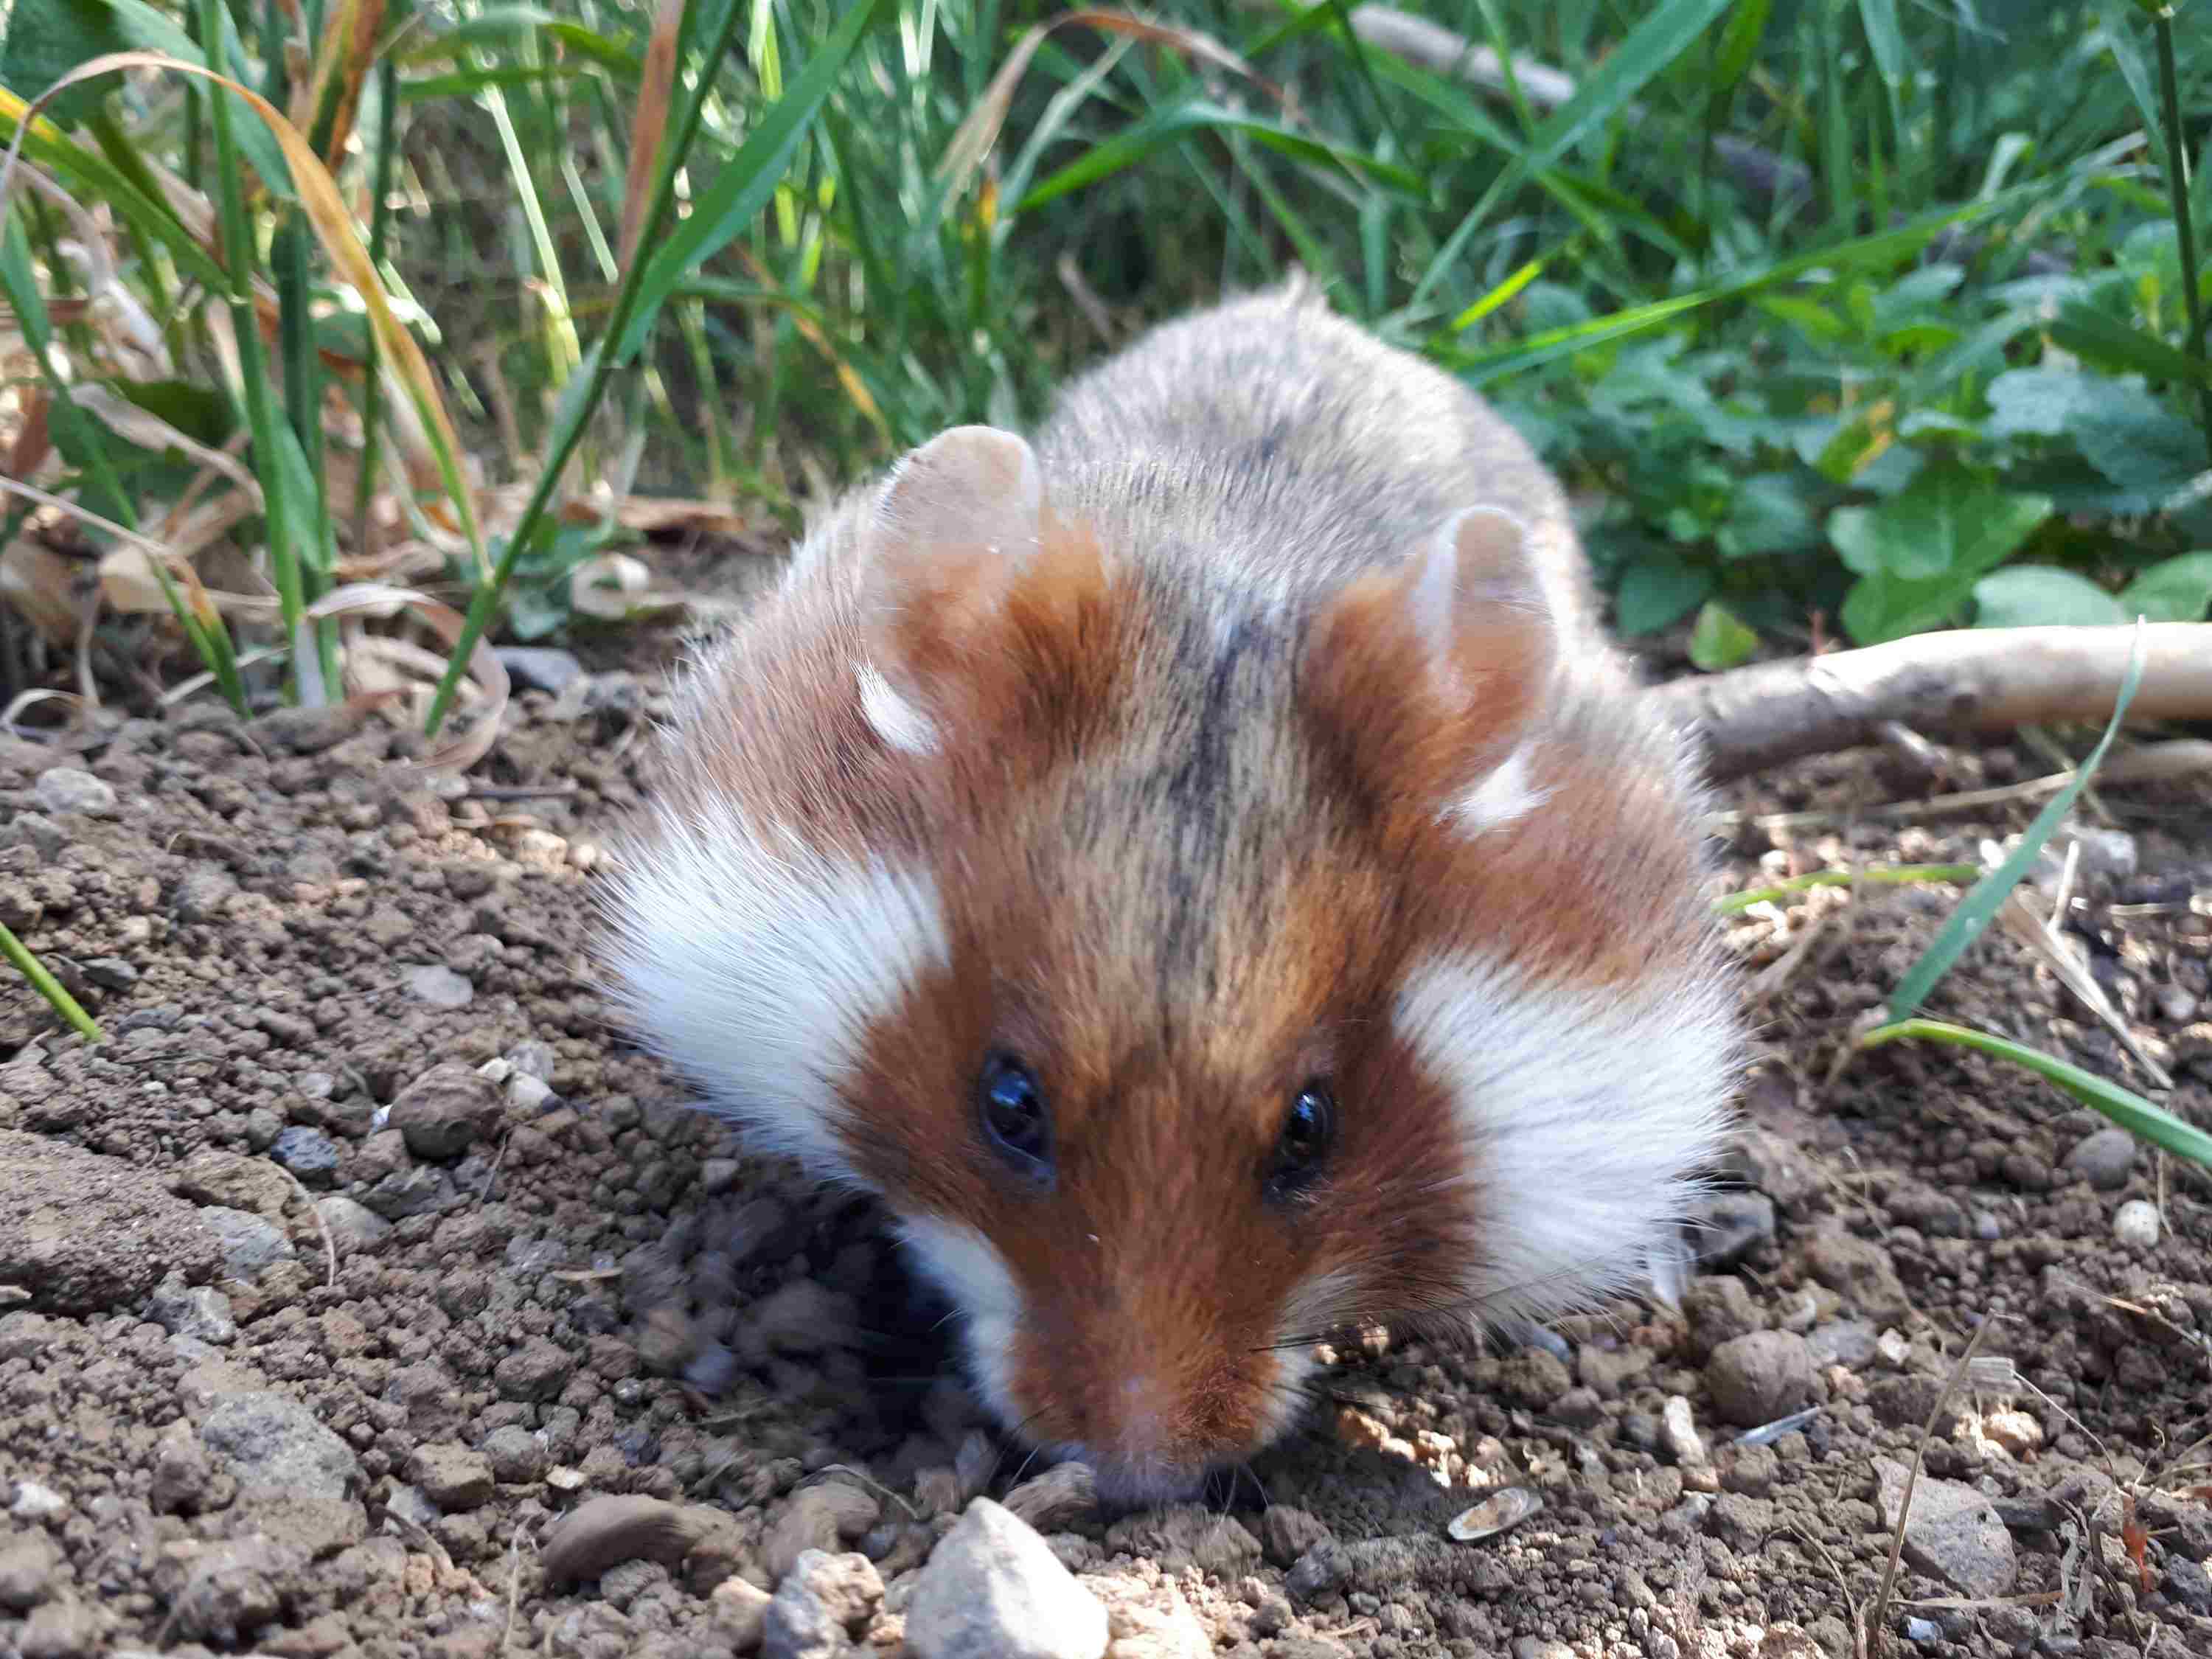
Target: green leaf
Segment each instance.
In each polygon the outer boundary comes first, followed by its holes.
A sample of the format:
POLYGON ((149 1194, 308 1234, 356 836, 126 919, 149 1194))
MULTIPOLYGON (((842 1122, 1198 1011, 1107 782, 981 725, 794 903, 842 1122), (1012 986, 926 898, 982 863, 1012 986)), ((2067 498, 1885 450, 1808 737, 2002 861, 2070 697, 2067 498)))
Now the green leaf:
POLYGON ((1192 131, 1212 131, 1240 133, 1301 161, 1333 166, 1353 175, 1364 173, 1418 202, 1424 198, 1419 175, 1350 147, 1322 140, 1267 119, 1232 110, 1200 97, 1154 111, 1114 137, 1088 148, 1081 156, 1033 186, 1014 206, 1014 214, 1025 213, 1121 170, 1192 131))
POLYGON ((2052 340, 2063 348, 2110 368, 2141 373, 2151 380, 2212 387, 2212 360, 2172 347, 2161 338, 2130 325, 2081 301, 2064 304, 2050 331, 2052 340))
POLYGON ((2121 593, 2118 604, 2130 619, 2140 615, 2150 622, 2191 622, 2203 620, 2212 607, 2212 551, 2195 551, 2168 559, 2140 572, 2121 593))
POLYGON ((1616 593, 1616 625, 1622 635, 1644 635, 1668 626, 1691 612, 1709 596, 1714 584, 1711 572, 1692 566, 1675 554, 1658 551, 1638 559, 1624 574, 1616 593))
POLYGON ((1883 574, 1911 583, 1964 574, 1970 581, 2011 555, 2050 514, 2047 496, 2004 492, 1990 476, 1946 457, 1929 463, 1905 490, 1869 509, 1841 509, 1830 516, 1830 534, 1849 568, 1863 574, 1883 574))
MULTIPOLYGON (((137 0, 16 0, 8 21, 4 46, 0 46, 0 84, 33 100, 56 81, 96 57, 134 50, 150 50, 199 61, 199 53, 175 22, 137 0)), ((68 89, 44 111, 58 125, 70 126, 82 120, 121 81, 102 77, 68 89)))
POLYGON ((1929 1040, 1976 1049, 2032 1070, 2135 1135, 2203 1167, 2212 1168, 2212 1136, 2125 1088, 2057 1057, 1993 1034, 1933 1020, 1911 1018, 1881 1026, 1856 1039, 1857 1048, 1875 1048, 1901 1039, 1929 1040))
POLYGON ((1765 472, 1744 478, 1734 491, 1726 521, 1717 530, 1715 542, 1724 556, 1736 558, 1796 552, 1819 542, 1820 529, 1798 475, 1787 472, 1765 472))
POLYGON ((2098 744, 2069 784, 2045 806, 2004 861, 1975 884, 1923 955, 1900 981, 1888 1005, 1892 1020, 1901 1021, 1912 1015, 1956 960, 1995 917, 2008 894, 2033 866, 2042 848, 2094 776, 2118 731, 2140 682, 2145 655, 2142 634, 2139 629, 2113 713, 2098 744))
POLYGON ((2131 619, 2125 609, 2100 586, 2073 572, 2048 567, 2017 566, 1994 572, 1974 585, 1978 627, 2008 627, 2123 624, 2131 619))
POLYGON ((626 362, 641 346, 662 302, 696 267, 743 233, 774 195, 810 125, 879 8, 880 0, 854 0, 836 30, 823 41, 783 97, 757 119, 736 154, 694 204, 693 210, 645 266, 631 321, 612 349, 614 364, 626 362))
POLYGON ((1715 672, 1736 666, 1748 660, 1758 647, 1757 635, 1717 601, 1707 601, 1698 612, 1689 647, 1689 656, 1694 666, 1705 672, 1715 672))

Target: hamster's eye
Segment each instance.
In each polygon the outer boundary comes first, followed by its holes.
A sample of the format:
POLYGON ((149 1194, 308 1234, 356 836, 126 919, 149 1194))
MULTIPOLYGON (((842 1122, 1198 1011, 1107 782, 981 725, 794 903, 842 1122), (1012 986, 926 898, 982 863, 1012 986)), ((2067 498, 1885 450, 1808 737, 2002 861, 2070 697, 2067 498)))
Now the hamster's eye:
POLYGON ((1295 1194, 1318 1172, 1332 1146, 1336 1127, 1336 1110, 1333 1097, 1326 1085, 1316 1080, 1305 1085, 1294 1097, 1285 1115, 1268 1172, 1268 1187, 1279 1195, 1295 1194))
POLYGON ((1016 1059, 995 1054, 986 1062, 978 1084, 979 1112, 987 1135, 1004 1154, 1039 1174, 1048 1173, 1050 1146, 1049 1121, 1043 1098, 1033 1074, 1016 1059))

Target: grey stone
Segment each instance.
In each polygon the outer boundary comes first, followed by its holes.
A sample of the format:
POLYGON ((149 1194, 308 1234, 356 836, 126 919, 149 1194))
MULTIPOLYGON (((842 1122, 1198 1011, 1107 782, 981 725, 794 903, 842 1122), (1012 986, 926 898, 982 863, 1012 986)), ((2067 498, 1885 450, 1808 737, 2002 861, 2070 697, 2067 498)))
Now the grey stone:
POLYGON ((88 959, 82 964, 85 977, 94 984, 113 991, 126 991, 137 983, 140 975, 137 969, 127 961, 118 957, 103 957, 88 959))
POLYGON ((495 652, 500 661, 521 685, 557 694, 583 678, 586 671, 579 659, 571 653, 558 648, 526 647, 500 647, 495 652))
POLYGON ((884 1588, 875 1565, 863 1554, 805 1551, 781 1582, 763 1620, 763 1659, 813 1659, 845 1651, 847 1639, 864 1632, 883 1598, 884 1588))
POLYGON ((1967 1597, 1987 1600, 2008 1594, 2018 1572, 2013 1540, 1990 1500, 1973 1487, 1922 1474, 1914 1486, 1909 1513, 1903 1500, 1910 1471, 1894 1460, 1876 1459, 1877 1509, 1882 1528, 1895 1528, 1903 1512, 1903 1555, 1908 1562, 1967 1597))
POLYGON ((491 1498, 495 1485, 491 1466, 483 1454, 465 1446, 451 1443, 435 1443, 417 1447, 407 1460, 404 1473, 442 1511, 475 1509, 491 1498))
POLYGON ((1731 1266, 1776 1236, 1777 1224, 1775 1200, 1760 1192, 1718 1193, 1708 1200, 1689 1231, 1699 1263, 1710 1268, 1731 1266))
POLYGON ((193 924, 221 921, 229 901, 239 890, 237 883, 227 870, 214 864, 200 863, 189 868, 179 881, 173 905, 179 919, 193 924))
POLYGON ((18 1534, 0 1545, 0 1607, 19 1613, 46 1601, 60 1564, 59 1552, 42 1531, 18 1534))
POLYGON ((480 1126, 497 1121, 499 1105, 497 1087, 471 1067, 455 1062, 446 1062, 430 1067, 404 1088, 392 1104, 388 1126, 400 1132, 409 1152, 417 1158, 441 1161, 459 1157, 477 1137, 480 1126))
POLYGON ((1705 1382, 1722 1419, 1741 1427, 1756 1427, 1785 1415, 1807 1403, 1814 1389, 1814 1362, 1805 1338, 1788 1331, 1758 1331, 1724 1342, 1714 1350, 1705 1369, 1705 1382))
POLYGON ((343 1499, 362 1479, 362 1471, 352 1449, 301 1402, 271 1391, 229 1395, 217 1403, 199 1429, 202 1442, 227 1462, 243 1492, 271 1488, 310 1496, 343 1499))
POLYGON ((210 1286, 187 1287, 180 1278, 172 1275, 162 1282, 147 1299, 144 1316, 173 1334, 215 1345, 226 1345, 235 1338, 236 1329, 228 1297, 210 1286))
POLYGON ((200 1221, 223 1244, 223 1277, 252 1282, 280 1261, 292 1261, 298 1254, 281 1229, 247 1210, 234 1210, 226 1203, 209 1203, 199 1210, 200 1221))
POLYGON ((54 767, 40 775, 33 786, 33 795, 41 810, 56 813, 79 813, 94 817, 112 817, 117 810, 118 798, 113 787, 89 773, 76 768, 54 767))
POLYGON ((2149 1200, 2137 1199, 2122 1204, 2115 1212, 2112 1224, 2113 1235, 2117 1242, 2130 1248, 2148 1249, 2155 1246, 2160 1235, 2160 1219, 2157 1206, 2149 1200))
POLYGON ((117 1306, 137 1306, 172 1271, 189 1284, 211 1279, 221 1264, 219 1243, 191 1204, 166 1190, 163 1176, 38 1134, 0 1129, 0 1282, 27 1287, 33 1311, 66 1315, 104 1314, 117 1306))
POLYGON ((1807 1334, 1806 1340, 1815 1365, 1838 1364, 1853 1370, 1868 1364, 1877 1353, 1877 1334, 1873 1326, 1863 1321, 1840 1320, 1822 1323, 1807 1334))
POLYGON ((2094 1132, 2075 1145, 2064 1161, 2066 1169, 2084 1178, 2099 1190, 2115 1191, 2125 1186, 2137 1153, 2136 1139, 2125 1129, 2115 1127, 2094 1132))
POLYGON ((296 1125, 284 1128, 276 1136, 270 1148, 271 1158, 304 1181, 326 1179, 337 1170, 342 1155, 337 1144, 322 1129, 296 1125))
POLYGON ((340 1255, 374 1248, 392 1231, 392 1224, 354 1199, 339 1194, 318 1200, 314 1207, 340 1255))
POLYGON ((411 1216, 437 1212, 452 1206, 459 1200, 451 1177, 445 1170, 426 1165, 387 1174, 364 1194, 360 1202, 368 1209, 392 1222, 411 1216))
POLYGON ((907 1607, 905 1638, 912 1659, 1103 1659, 1109 1636, 1105 1609, 1091 1594, 1075 1581, 1035 1530, 988 1498, 977 1498, 939 1546, 921 1571, 907 1607))
POLYGON ((474 988, 470 980, 440 964, 407 968, 401 975, 401 983, 418 1000, 439 1008, 457 1009, 467 1006, 473 1000, 474 988))
POLYGON ((550 1463, 550 1451, 535 1432, 520 1425, 510 1424, 494 1430, 484 1438, 480 1449, 495 1480, 505 1485, 530 1484, 542 1478, 550 1463))

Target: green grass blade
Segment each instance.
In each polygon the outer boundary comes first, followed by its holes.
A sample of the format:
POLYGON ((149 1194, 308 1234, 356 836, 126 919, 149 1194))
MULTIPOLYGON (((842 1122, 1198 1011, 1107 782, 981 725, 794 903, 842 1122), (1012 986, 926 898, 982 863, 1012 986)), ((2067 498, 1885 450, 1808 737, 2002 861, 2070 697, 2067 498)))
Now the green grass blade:
POLYGON ((2060 1059, 2021 1043, 1980 1030, 1923 1018, 1909 1018, 1878 1027, 1856 1039, 1856 1048, 1869 1048, 1906 1039, 1933 1041, 1972 1048, 2012 1062, 2036 1073, 2135 1135, 2201 1167, 2212 1168, 2212 1136, 2129 1090, 2060 1059))
POLYGON ((2112 717, 2099 743, 2068 786, 2045 805, 2011 854, 1973 887, 1921 958, 1901 980, 1888 1005, 1893 1021, 1903 1021, 1912 1016, 1943 975, 1994 918, 2014 887, 2024 878, 2049 839, 2094 775, 2118 732, 2139 684, 2144 663, 2143 641, 2139 629, 2112 717))
POLYGON ((61 984, 3 924, 0 924, 0 954, 18 969, 43 999, 72 1026, 91 1042, 100 1042, 103 1035, 97 1024, 61 984))
MULTIPOLYGON (((633 308, 605 361, 611 367, 628 361, 641 346, 660 304, 698 265, 739 234, 766 205, 787 172, 796 149, 879 8, 880 0, 856 0, 832 33, 816 52, 781 100, 759 118, 738 151, 696 202, 691 214, 644 266, 633 308)), ((711 83, 703 81, 692 95, 695 102, 704 102, 711 83)))
POLYGON ((1040 181, 1016 203, 1013 213, 1024 214, 1125 169, 1191 132, 1217 131, 1241 134, 1302 161, 1334 167, 1352 177, 1364 173, 1387 187, 1418 201, 1424 194, 1419 178, 1409 170, 1342 145, 1299 132, 1267 119, 1224 107, 1200 97, 1153 112, 1040 181))
POLYGON ((1650 82, 1668 68, 1735 0, 1667 0, 1647 15, 1577 88, 1575 95, 1538 129, 1531 142, 1532 166, 1547 166, 1596 127, 1622 112, 1650 82))
POLYGON ((1879 867, 1858 871, 1828 869, 1811 872, 1767 886, 1726 895, 1714 903, 1717 915, 1737 915, 1759 903, 1771 902, 1818 887, 1895 884, 1915 884, 1924 882, 1967 883, 1975 879, 1982 872, 1977 865, 1912 865, 1879 867))

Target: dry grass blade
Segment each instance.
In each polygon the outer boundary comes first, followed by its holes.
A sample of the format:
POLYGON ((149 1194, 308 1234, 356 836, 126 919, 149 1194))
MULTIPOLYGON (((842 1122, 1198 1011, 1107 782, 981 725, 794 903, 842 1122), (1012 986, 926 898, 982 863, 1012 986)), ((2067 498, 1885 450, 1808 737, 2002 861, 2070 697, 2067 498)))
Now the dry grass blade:
MULTIPOLYGON (((126 545, 109 550, 98 562, 100 597, 110 610, 125 614, 169 614, 167 597, 152 565, 154 555, 140 546, 126 545)), ((215 613, 266 618, 278 614, 279 604, 273 596, 237 593, 208 588, 195 577, 186 575, 192 569, 187 560, 172 551, 163 556, 166 567, 192 592, 195 610, 203 621, 212 621, 215 613)))
POLYGON ((172 447, 225 477, 247 494, 258 509, 262 501, 261 486, 250 470, 234 456, 204 444, 147 410, 97 384, 87 384, 72 390, 72 398, 78 407, 96 416, 108 428, 137 446, 157 453, 172 447))
POLYGON ((1200 31, 1152 21, 1115 9, 1087 9, 1071 11, 1034 27, 1021 39, 949 143, 937 172, 951 194, 962 190, 994 146, 1011 106, 1013 94, 1047 36, 1061 27, 1081 26, 1134 40, 1167 46, 1196 60, 1233 73, 1255 85, 1287 110, 1291 101, 1285 89, 1257 73, 1242 56, 1200 31))
MULTIPOLYGON (((465 769, 486 753, 496 736, 512 689, 510 677, 487 639, 477 640, 467 666, 481 693, 480 716, 468 732, 439 746, 410 769, 417 773, 465 769)), ((465 621, 461 613, 421 592, 379 583, 356 583, 337 588, 305 609, 306 620, 370 614, 386 617, 404 610, 410 612, 452 646, 459 641, 465 621)), ((356 637, 348 649, 396 660, 406 647, 404 641, 356 637)), ((442 659, 426 656, 421 662, 433 684, 446 665, 442 659)))
POLYGON ((1914 1460, 1899 1500, 1899 1511, 1885 1567, 1874 1601, 1868 1608, 1864 1639, 1870 1650, 1879 1643, 1894 1588, 1905 1535, 1928 1443, 1950 1401, 1960 1388, 1990 1327, 1990 1316, 1985 1315, 1978 1324, 1932 1407, 1916 1448, 1914 1460))
POLYGON ((428 363, 411 333, 399 322, 372 263, 354 229, 351 216, 334 179, 298 129, 277 109, 253 91, 212 70, 155 52, 117 52, 93 59, 59 78, 27 106, 0 167, 0 203, 5 203, 23 138, 39 109, 70 86, 120 70, 144 68, 187 74, 212 82, 246 104, 275 136, 292 174, 302 209, 338 275, 358 292, 375 336, 382 362, 390 366, 428 434, 446 488, 480 568, 486 563, 470 491, 460 468, 460 445, 428 363))
POLYGON ((617 269, 627 271, 635 255, 656 174, 656 167, 667 123, 675 83, 678 46, 686 0, 662 0, 643 61, 638 105, 632 128, 617 269))
POLYGON ((384 21, 385 0, 341 0, 328 16, 314 76, 295 102, 294 124, 311 134, 316 130, 318 112, 329 111, 329 127, 320 151, 326 166, 335 168, 344 150, 358 108, 361 89, 374 62, 376 41, 384 21))
POLYGON ((2051 919, 2042 914, 2039 901, 2026 890, 2014 890, 1999 913, 1998 922, 2018 941, 2047 963, 2069 990, 2106 1026, 2160 1090, 2172 1090, 2173 1080, 2135 1038, 2125 1019, 2069 944, 2055 935, 2051 919))

